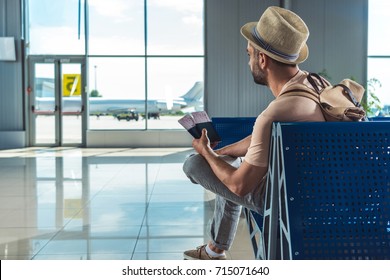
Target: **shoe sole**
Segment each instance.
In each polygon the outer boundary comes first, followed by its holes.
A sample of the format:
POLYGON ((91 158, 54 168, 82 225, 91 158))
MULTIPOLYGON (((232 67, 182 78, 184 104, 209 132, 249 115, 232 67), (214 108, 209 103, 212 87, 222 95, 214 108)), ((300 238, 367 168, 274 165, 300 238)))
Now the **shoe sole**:
POLYGON ((202 260, 200 259, 189 256, 185 254, 183 254, 183 259, 186 260, 202 260))
POLYGON ((225 259, 201 259, 189 256, 185 254, 183 254, 183 259, 186 260, 227 260, 225 259))

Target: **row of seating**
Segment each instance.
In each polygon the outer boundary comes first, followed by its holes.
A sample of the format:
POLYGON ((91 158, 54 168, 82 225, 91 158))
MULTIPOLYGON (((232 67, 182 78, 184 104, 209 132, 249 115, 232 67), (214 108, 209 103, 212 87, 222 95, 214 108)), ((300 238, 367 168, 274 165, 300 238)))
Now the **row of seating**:
MULTIPOLYGON (((259 259, 390 259, 390 122, 376 121, 375 122, 341 123, 337 122, 315 123, 274 123, 272 133, 270 157, 264 217, 252 211, 245 210, 255 255, 259 259)), ((255 120, 254 118, 213 118, 213 123, 223 140, 221 146, 234 142, 250 134, 255 120)))

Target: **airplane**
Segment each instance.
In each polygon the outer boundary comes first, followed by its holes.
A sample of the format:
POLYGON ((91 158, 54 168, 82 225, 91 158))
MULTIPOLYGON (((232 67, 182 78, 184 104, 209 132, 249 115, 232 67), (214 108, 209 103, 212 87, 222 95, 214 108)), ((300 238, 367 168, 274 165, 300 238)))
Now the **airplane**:
MULTIPOLYGON (((130 111, 137 112, 141 114, 145 113, 145 104, 147 104, 148 114, 158 114, 170 112, 176 112, 193 106, 197 110, 202 110, 203 104, 202 98, 204 89, 203 82, 197 81, 187 93, 177 98, 162 100, 148 100, 130 99, 111 99, 100 97, 89 97, 89 114, 98 116, 105 115, 114 115, 130 111)), ((83 110, 82 101, 80 96, 76 97, 62 97, 62 114, 67 115, 80 115, 83 110)), ((54 97, 36 97, 33 109, 34 113, 37 114, 46 115, 53 114, 55 110, 54 97)), ((46 88, 46 92, 50 92, 50 90, 46 88)))

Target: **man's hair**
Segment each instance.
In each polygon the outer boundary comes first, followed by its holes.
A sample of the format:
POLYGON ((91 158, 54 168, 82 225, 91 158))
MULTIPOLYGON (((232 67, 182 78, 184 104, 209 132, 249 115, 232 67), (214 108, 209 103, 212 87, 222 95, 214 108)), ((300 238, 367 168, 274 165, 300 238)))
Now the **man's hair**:
MULTIPOLYGON (((297 65, 295 64, 287 64, 276 60, 268 56, 273 62, 275 64, 281 66, 290 67, 294 67, 297 65)), ((255 57, 259 57, 259 56, 261 52, 261 51, 256 48, 252 45, 253 49, 254 49, 254 53, 255 57)))

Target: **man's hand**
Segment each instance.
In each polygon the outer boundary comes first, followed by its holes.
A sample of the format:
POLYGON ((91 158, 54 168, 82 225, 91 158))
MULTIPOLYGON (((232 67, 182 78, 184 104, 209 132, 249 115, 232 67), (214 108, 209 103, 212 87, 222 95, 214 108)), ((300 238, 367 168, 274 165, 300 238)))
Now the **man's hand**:
POLYGON ((198 139, 193 139, 192 144, 193 148, 200 154, 204 156, 204 155, 212 150, 211 146, 210 141, 207 135, 207 131, 206 129, 202 129, 202 134, 200 138, 198 139))

